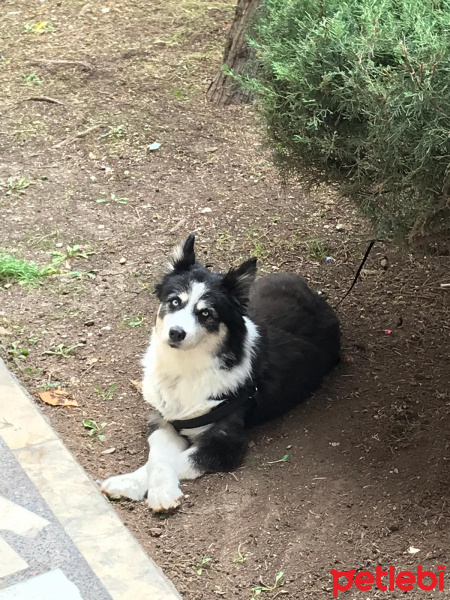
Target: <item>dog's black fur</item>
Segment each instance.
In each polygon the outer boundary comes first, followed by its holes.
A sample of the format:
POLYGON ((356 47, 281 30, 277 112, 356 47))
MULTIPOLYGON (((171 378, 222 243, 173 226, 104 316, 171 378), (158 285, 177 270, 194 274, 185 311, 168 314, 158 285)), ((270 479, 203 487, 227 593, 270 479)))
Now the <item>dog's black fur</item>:
POLYGON ((336 314, 323 298, 309 288, 305 280, 299 276, 292 274, 272 274, 257 281, 252 287, 248 312, 249 316, 258 326, 262 336, 254 366, 254 378, 259 391, 258 400, 254 409, 246 418, 247 425, 255 425, 280 415, 311 395, 320 385, 325 375, 340 361, 340 335, 339 324, 336 314))

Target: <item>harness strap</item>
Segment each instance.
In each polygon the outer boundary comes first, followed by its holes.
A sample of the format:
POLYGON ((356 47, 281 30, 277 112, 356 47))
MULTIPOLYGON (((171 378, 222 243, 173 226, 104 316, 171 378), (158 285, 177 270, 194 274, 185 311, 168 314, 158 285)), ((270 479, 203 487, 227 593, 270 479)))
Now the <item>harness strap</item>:
MULTIPOLYGON (((168 421, 178 432, 183 429, 191 429, 211 424, 231 414, 235 409, 245 407, 247 411, 250 404, 254 402, 257 391, 257 387, 253 386, 250 391, 246 387, 236 395, 223 397, 223 402, 215 407, 207 413, 198 417, 189 419, 168 421)), ((213 400, 220 400, 220 398, 213 400)))

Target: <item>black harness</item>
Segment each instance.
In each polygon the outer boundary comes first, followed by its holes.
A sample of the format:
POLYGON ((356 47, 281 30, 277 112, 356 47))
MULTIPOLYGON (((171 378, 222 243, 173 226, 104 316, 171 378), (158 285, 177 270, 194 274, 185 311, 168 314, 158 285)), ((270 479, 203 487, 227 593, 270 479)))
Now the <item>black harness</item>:
POLYGON ((222 400, 222 402, 207 413, 198 417, 189 419, 168 421, 178 432, 184 429, 191 429, 204 426, 209 425, 218 421, 232 413, 236 410, 244 408, 246 413, 252 408, 256 400, 258 391, 257 387, 253 385, 249 385, 240 389, 237 393, 216 398, 210 400, 222 400))

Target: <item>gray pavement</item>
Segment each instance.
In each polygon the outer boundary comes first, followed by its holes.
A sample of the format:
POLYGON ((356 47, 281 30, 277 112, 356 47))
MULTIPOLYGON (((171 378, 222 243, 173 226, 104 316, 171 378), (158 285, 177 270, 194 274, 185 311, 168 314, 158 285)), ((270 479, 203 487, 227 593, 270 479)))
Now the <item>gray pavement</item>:
MULTIPOLYGON (((0 568, 2 573, 9 573, 0 578, 0 590, 13 586, 20 590, 17 584, 27 581, 39 575, 47 574, 47 578, 43 580, 46 588, 51 587, 53 580, 60 588, 67 579, 75 585, 84 600, 111 600, 111 597, 67 534, 5 443, 0 437, 0 508, 4 508, 0 517, 0 568), (7 512, 7 522, 3 521, 7 512), (29 526, 24 526, 28 518, 29 526), (53 573, 58 568, 58 574, 53 573)), ((11 589, 8 593, 0 591, 0 600, 14 597, 11 589)), ((32 587, 26 587, 27 594, 31 594, 32 587)), ((68 600, 72 595, 63 595, 68 600)))

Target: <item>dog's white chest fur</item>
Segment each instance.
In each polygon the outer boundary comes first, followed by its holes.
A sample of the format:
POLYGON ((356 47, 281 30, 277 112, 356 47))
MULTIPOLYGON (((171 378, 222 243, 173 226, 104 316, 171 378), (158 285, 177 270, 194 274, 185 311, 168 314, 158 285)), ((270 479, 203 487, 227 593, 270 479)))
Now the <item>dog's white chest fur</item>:
MULTIPOLYGON (((216 355, 216 349, 210 342, 188 351, 172 348, 166 343, 160 340, 157 329, 153 331, 150 345, 142 362, 144 368, 143 391, 144 399, 162 414, 167 421, 192 418, 208 412, 221 401, 212 400, 226 393, 232 393, 247 380, 251 373, 251 366, 252 353, 259 336, 256 325, 249 319, 245 318, 247 333, 244 348, 244 355, 239 364, 231 369, 225 369, 216 355)), ((216 341, 220 343, 220 336, 216 341)))

